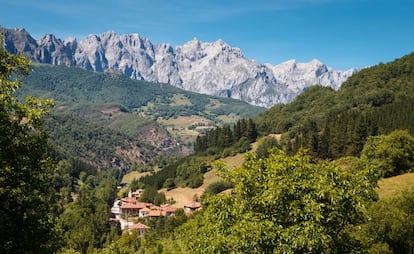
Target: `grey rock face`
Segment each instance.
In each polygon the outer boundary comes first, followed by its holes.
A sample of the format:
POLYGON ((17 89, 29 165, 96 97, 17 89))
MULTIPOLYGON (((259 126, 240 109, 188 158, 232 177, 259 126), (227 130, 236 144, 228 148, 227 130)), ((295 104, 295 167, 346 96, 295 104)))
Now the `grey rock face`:
POLYGON ((255 105, 267 107, 280 103, 287 103, 291 101, 308 87, 314 85, 328 86, 337 90, 347 78, 359 70, 353 69, 345 71, 338 71, 328 67, 316 59, 308 63, 298 63, 294 60, 275 65, 261 64, 244 57, 240 49, 232 47, 222 40, 210 43, 205 43, 195 38, 184 45, 174 48, 168 44, 153 45, 149 40, 136 34, 118 35, 112 31, 107 32, 100 35, 90 35, 79 42, 72 38, 62 41, 53 35, 46 35, 37 41, 32 38, 24 29, 7 29, 0 27, 0 32, 5 33, 6 49, 13 53, 23 52, 32 59, 39 62, 58 65, 76 66, 89 70, 101 72, 106 71, 118 71, 133 79, 170 84, 188 90, 200 93, 234 98, 242 100, 255 105))

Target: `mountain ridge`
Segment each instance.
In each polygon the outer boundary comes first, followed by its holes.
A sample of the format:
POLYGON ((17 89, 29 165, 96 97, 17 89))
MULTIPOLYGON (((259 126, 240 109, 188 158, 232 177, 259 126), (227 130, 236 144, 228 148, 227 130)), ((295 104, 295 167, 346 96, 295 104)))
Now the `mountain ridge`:
POLYGON ((345 71, 337 71, 315 59, 307 63, 301 63, 291 60, 275 65, 258 63, 245 57, 239 48, 233 47, 220 39, 214 42, 203 42, 195 38, 183 45, 173 48, 169 43, 153 44, 149 39, 141 37, 138 33, 118 35, 113 31, 108 31, 99 35, 90 35, 79 41, 73 38, 62 40, 51 34, 47 34, 38 40, 33 39, 25 29, 7 29, 0 26, 0 32, 4 32, 6 48, 10 53, 23 53, 36 62, 58 65, 77 66, 85 69, 99 72, 112 71, 118 71, 133 79, 142 80, 159 83, 167 83, 180 88, 194 92, 237 99, 259 106, 270 107, 275 104, 288 103, 310 86, 315 85, 328 86, 337 90, 346 79, 359 70, 355 68, 345 71))

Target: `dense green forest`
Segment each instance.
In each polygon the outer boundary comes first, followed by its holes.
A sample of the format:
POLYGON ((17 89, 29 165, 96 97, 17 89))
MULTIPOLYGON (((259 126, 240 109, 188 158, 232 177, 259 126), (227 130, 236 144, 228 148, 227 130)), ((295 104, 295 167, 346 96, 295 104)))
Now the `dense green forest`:
POLYGON ((172 87, 132 81, 114 74, 88 74, 76 68, 40 66, 22 82, 19 78, 30 73, 29 61, 23 57, 8 54, 0 44, 0 131, 0 221, 0 252, 11 253, 414 253, 414 233, 413 220, 414 188, 389 198, 379 199, 376 190, 378 179, 412 172, 414 168, 413 106, 414 88, 414 53, 392 62, 365 69, 348 80, 339 91, 316 86, 309 89, 290 104, 276 106, 254 119, 248 118, 262 110, 236 103, 225 106, 225 99, 202 97, 192 94, 163 93, 172 87), (152 228, 141 237, 136 231, 122 233, 118 224, 109 224, 110 207, 115 199, 122 175, 122 153, 114 153, 115 148, 138 151, 140 160, 156 164, 160 170, 131 183, 131 189, 144 188, 142 201, 160 204, 167 202, 163 194, 156 191, 161 188, 198 187, 203 183, 203 174, 213 169, 223 180, 209 186, 201 198, 202 210, 188 217, 180 208, 172 218, 158 218, 145 220, 152 228), (139 143, 135 132, 114 120, 114 114, 130 113, 125 119, 137 119, 136 127, 160 117, 164 119, 174 118, 179 112, 195 114, 207 118, 212 116, 213 112, 227 114, 238 111, 240 118, 230 125, 224 125, 206 132, 195 141, 195 154, 182 158, 154 158, 155 150, 148 144, 139 143), (218 158, 249 150, 251 143, 259 137, 261 141, 255 153, 248 152, 241 167, 229 170, 218 158), (263 135, 278 133, 282 135, 280 141, 263 135), (152 120, 145 116, 148 108, 155 111, 152 120), (145 98, 146 84, 154 89, 145 98), (114 107, 103 117, 99 112, 114 107), (55 98, 55 108, 52 102, 45 98, 55 98), (101 158, 112 163, 100 163, 101 158))
POLYGON ((406 129, 414 134, 414 117, 412 113, 414 106, 414 54, 410 54, 390 63, 379 65, 361 70, 358 74, 349 78, 338 91, 323 87, 316 86, 312 87, 296 98, 294 102, 286 105, 278 105, 263 113, 256 120, 258 129, 262 134, 273 133, 285 133, 283 147, 292 147, 291 151, 296 151, 300 147, 306 147, 316 156, 323 158, 337 158, 348 155, 358 156, 362 149, 363 145, 368 137, 380 134, 386 134, 396 129, 406 129))
POLYGON ((241 119, 232 126, 227 125, 213 129, 204 135, 198 136, 194 145, 194 152, 200 154, 211 154, 209 155, 220 154, 225 148, 234 147, 235 152, 244 152, 249 150, 251 142, 255 141, 258 135, 254 121, 251 119, 241 119))
POLYGON ((87 122, 76 116, 56 113, 47 117, 44 124, 44 128, 49 134, 49 140, 52 144, 58 157, 64 159, 76 158, 84 161, 101 169, 114 167, 119 168, 130 168, 135 164, 144 164, 148 162, 157 155, 157 149, 152 146, 140 142, 136 139, 117 131, 92 122, 87 122), (125 151, 130 151, 139 150, 140 152, 134 157, 127 157, 120 153, 116 153, 117 149, 121 149, 125 151))

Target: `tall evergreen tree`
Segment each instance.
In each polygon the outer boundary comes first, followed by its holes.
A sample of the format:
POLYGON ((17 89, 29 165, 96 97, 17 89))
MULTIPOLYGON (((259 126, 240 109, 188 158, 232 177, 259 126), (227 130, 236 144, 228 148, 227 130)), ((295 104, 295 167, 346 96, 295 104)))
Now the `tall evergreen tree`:
POLYGON ((238 120, 234 126, 233 129, 233 138, 235 142, 239 141, 242 136, 241 127, 241 120, 238 120))
POLYGON ((252 119, 248 119, 247 121, 246 130, 246 137, 252 142, 256 139, 258 135, 255 123, 254 122, 252 119))

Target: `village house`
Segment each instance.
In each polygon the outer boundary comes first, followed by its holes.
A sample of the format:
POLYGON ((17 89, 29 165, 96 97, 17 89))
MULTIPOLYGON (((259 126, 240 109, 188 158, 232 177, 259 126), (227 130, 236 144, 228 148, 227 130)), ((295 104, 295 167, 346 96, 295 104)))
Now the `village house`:
POLYGON ((173 215, 174 215, 175 212, 177 208, 171 205, 167 204, 165 205, 161 205, 162 213, 163 211, 163 216, 169 217, 173 215))
POLYGON ((138 202, 136 203, 126 203, 121 205, 120 209, 120 213, 121 215, 130 216, 139 216, 139 211, 144 208, 147 207, 149 207, 153 204, 149 203, 138 202))
POLYGON ((151 209, 147 207, 140 209, 139 212, 139 217, 143 218, 144 217, 148 217, 149 213, 150 213, 151 209))
POLYGON ((150 227, 144 224, 140 223, 135 223, 137 224, 133 224, 127 227, 129 228, 127 229, 130 234, 132 233, 132 230, 137 230, 139 236, 143 236, 143 234, 147 231, 151 229, 150 227))
POLYGON ((166 216, 168 217, 173 215, 176 209, 174 206, 170 205, 156 206, 151 203, 139 202, 137 201, 136 197, 126 197, 121 200, 122 203, 120 207, 120 214, 126 217, 131 216, 137 216, 142 218, 151 217, 161 217, 166 216))
POLYGON ((163 216, 161 209, 154 209, 156 210, 151 210, 148 215, 148 217, 153 218, 158 218, 163 216))
POLYGON ((122 204, 131 203, 133 204, 137 202, 137 201, 136 197, 126 197, 121 199, 122 204))
POLYGON ((189 203, 185 205, 184 204, 184 209, 185 213, 188 213, 186 214, 197 212, 201 210, 202 208, 201 203, 199 202, 191 202, 189 203))
POLYGON ((149 207, 153 204, 152 203, 138 202, 136 197, 126 197, 121 199, 120 214, 122 215, 131 216, 135 216, 139 214, 139 212, 142 208, 149 207))

